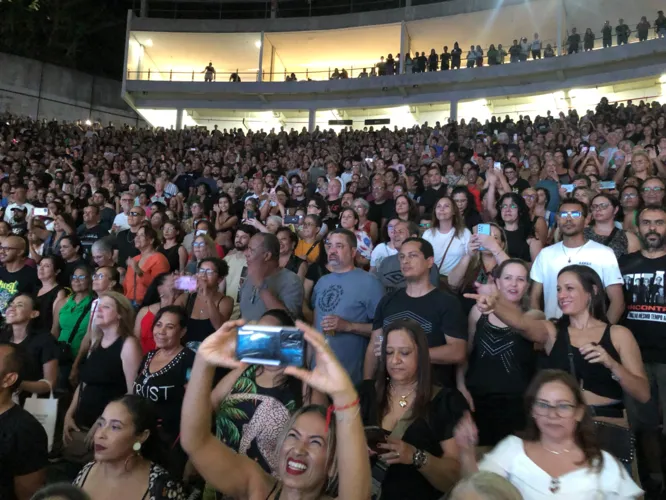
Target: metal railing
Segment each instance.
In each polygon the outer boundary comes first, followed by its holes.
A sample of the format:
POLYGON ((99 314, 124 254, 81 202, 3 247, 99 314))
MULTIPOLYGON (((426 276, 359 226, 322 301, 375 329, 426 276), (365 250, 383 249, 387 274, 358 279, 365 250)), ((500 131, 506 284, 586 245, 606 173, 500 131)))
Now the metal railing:
MULTIPOLYGON (((193 69, 189 71, 179 71, 156 69, 139 70, 127 70, 127 80, 186 82, 254 82, 258 81, 269 82, 279 82, 292 81, 296 83, 304 81, 318 81, 359 78, 365 69, 369 78, 377 77, 388 78, 397 74, 381 76, 370 73, 377 70, 376 66, 360 66, 356 67, 352 66, 345 68, 341 66, 318 70, 301 70, 293 71, 288 68, 278 72, 261 71, 261 80, 259 80, 259 71, 219 71, 210 75, 200 69, 193 69), (235 74, 240 80, 234 79, 235 74), (346 72, 346 76, 342 73, 346 72)), ((527 61, 511 62, 507 47, 502 47, 507 53, 505 60, 502 64, 521 64, 525 62, 534 62, 530 50, 527 61)), ((467 50, 462 51, 460 69, 467 69, 467 50)), ((549 43, 557 55, 557 45, 547 40, 542 40, 542 59, 544 50, 549 43)), ((602 37, 597 37, 592 50, 607 50, 601 47, 602 37)), ((562 43, 562 57, 569 57, 567 43, 562 43)), ((634 30, 627 43, 642 43, 634 35, 634 30)), ((484 49, 483 61, 484 67, 488 65, 487 47, 484 49)), ((652 28, 648 36, 648 41, 658 37, 652 28)), ((608 50, 618 46, 615 41, 617 37, 613 36, 613 44, 608 50)), ((578 53, 584 53, 583 42, 581 41, 578 53)), ((441 61, 438 61, 438 73, 443 70, 439 67, 441 61)), ((396 65, 399 69, 399 60, 396 59, 396 65)), ((478 67, 475 62, 474 68, 478 67)))

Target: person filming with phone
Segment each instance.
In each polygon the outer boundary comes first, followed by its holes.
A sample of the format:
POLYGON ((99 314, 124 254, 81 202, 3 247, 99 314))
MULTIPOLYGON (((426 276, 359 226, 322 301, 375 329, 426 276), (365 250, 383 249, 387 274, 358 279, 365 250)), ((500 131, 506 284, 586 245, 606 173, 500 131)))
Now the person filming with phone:
POLYGON ((327 491, 336 482, 339 500, 370 498, 370 469, 362 422, 360 417, 359 397, 347 373, 328 346, 323 336, 305 323, 297 322, 297 328, 303 331, 304 338, 314 353, 316 367, 311 371, 290 365, 284 369, 285 375, 296 377, 314 389, 328 395, 334 403, 328 408, 316 405, 307 406, 296 412, 284 428, 275 448, 277 468, 273 477, 252 459, 235 453, 211 433, 210 393, 216 368, 239 369, 245 366, 236 358, 237 330, 245 321, 229 321, 200 345, 183 405, 181 420, 181 442, 195 468, 214 489, 238 500, 305 498, 322 500, 335 498, 327 491))

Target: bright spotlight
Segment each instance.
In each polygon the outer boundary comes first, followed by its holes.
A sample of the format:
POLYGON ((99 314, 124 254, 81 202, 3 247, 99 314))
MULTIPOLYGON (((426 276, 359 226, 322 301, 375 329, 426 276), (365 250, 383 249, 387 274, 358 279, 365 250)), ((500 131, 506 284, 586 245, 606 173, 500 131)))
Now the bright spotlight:
POLYGON ((259 49, 259 47, 260 49, 262 44, 260 40, 256 40, 258 41, 255 41, 255 47, 259 49))
POLYGON ((85 123, 87 126, 91 126, 92 124, 91 119, 90 121, 89 119, 85 121, 85 123))
POLYGON ((151 47, 153 46, 153 42, 152 39, 146 39, 144 45, 147 47, 151 47))

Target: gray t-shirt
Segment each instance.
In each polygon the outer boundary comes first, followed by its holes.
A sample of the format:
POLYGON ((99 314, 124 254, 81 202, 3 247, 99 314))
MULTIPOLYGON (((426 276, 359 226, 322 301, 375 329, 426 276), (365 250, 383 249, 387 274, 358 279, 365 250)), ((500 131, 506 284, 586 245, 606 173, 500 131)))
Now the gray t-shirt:
MULTIPOLYGON (((381 261, 376 271, 376 273, 387 293, 394 291, 401 288, 406 288, 406 281, 400 269, 399 255, 395 254, 385 258, 381 261)), ((429 278, 432 285, 439 288, 439 274, 437 266, 433 265, 430 269, 429 278)))
MULTIPOLYGON (((357 268, 344 273, 331 273, 322 277, 316 284, 312 293, 311 304, 315 314, 315 328, 322 332, 321 322, 323 317, 329 315, 335 315, 347 321, 359 323, 371 323, 374 317, 377 306, 384 293, 384 288, 378 278, 372 274, 357 268)), ((336 331, 334 335, 327 336, 327 342, 349 374, 355 384, 361 383, 363 376, 363 362, 369 338, 353 333, 336 331)))
MULTIPOLYGON (((277 272, 268 278, 266 282, 270 291, 283 303, 287 311, 295 317, 301 317, 303 297, 304 293, 302 283, 298 275, 286 269, 282 268, 277 272)), ((247 321, 258 321, 267 310, 258 290, 255 289, 251 281, 246 279, 243 283, 240 289, 240 314, 241 318, 247 321)))

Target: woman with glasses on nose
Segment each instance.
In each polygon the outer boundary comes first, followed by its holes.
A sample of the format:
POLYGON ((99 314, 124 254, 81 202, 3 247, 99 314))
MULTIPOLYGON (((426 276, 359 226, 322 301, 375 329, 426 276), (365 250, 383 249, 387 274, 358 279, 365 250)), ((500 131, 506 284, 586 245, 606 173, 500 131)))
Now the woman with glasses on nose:
POLYGON ((164 242, 158 247, 158 251, 166 257, 172 272, 184 273, 187 262, 188 254, 182 243, 184 235, 182 230, 178 222, 174 220, 167 220, 163 226, 162 231, 164 242))
POLYGON ((198 262, 206 258, 218 257, 215 241, 206 234, 201 234, 196 236, 192 244, 192 258, 185 268, 185 274, 190 275, 195 275, 197 271, 197 266, 198 262))
POLYGON ((159 244, 159 240, 154 229, 145 223, 137 232, 134 240, 135 246, 140 252, 138 256, 128 258, 126 262, 127 266, 127 270, 123 285, 125 296, 133 302, 134 307, 137 307, 143 300, 146 290, 156 276, 162 273, 169 271, 169 264, 165 256, 157 251, 155 248, 159 244))
POLYGON ((184 340, 186 346, 196 351, 200 343, 219 328, 224 322, 228 321, 233 310, 234 300, 230 297, 226 296, 218 290, 220 285, 227 275, 229 270, 227 263, 219 258, 213 257, 203 259, 197 263, 197 272, 196 276, 197 288, 195 292, 183 294, 175 300, 175 304, 184 307, 187 313, 188 320, 187 325, 187 334, 184 340))
POLYGON ((76 267, 72 273, 70 285, 73 293, 69 297, 65 303, 60 309, 55 332, 65 354, 60 359, 59 389, 68 389, 69 376, 87 330, 93 298, 92 287, 92 273, 88 266, 84 264, 76 267))
POLYGON ((615 220, 620 208, 619 202, 614 196, 603 194, 599 194, 592 199, 590 205, 590 209, 592 217, 591 225, 584 228, 584 235, 586 239, 592 240, 607 246, 612 249, 618 259, 623 255, 641 250, 640 241, 636 235, 621 228, 621 224, 615 220))
POLYGON ((368 219, 370 207, 369 203, 364 198, 357 198, 352 202, 352 207, 357 213, 359 220, 359 229, 363 230, 371 237, 373 244, 377 243, 379 236, 379 229, 377 223, 368 219))
POLYGON ((560 370, 544 370, 537 375, 525 393, 525 405, 527 409, 527 428, 522 438, 512 435, 505 438, 477 464, 475 445, 478 441, 478 431, 469 412, 455 428, 455 441, 460 449, 463 476, 468 476, 480 470, 496 473, 510 481, 520 492, 525 500, 579 498, 604 498, 633 499, 641 497, 643 492, 634 482, 615 457, 600 448, 595 435, 595 425, 587 409, 584 394, 574 377, 560 370))
POLYGON ((322 224, 320 217, 317 215, 308 213, 304 219, 299 231, 299 240, 294 251, 296 256, 310 263, 317 262, 321 251, 322 240, 318 239, 318 235, 322 224))
POLYGON ((477 210, 473 196, 465 186, 458 186, 453 189, 451 196, 458 208, 464 219, 465 225, 470 231, 478 224, 483 222, 481 216, 477 210))
POLYGON ((625 185, 620 192, 620 204, 622 208, 623 216, 622 225, 625 231, 636 233, 638 232, 637 223, 637 218, 642 202, 639 193, 639 189, 635 186, 625 185))
POLYGON ((663 206, 665 193, 666 194, 664 181, 660 178, 656 177, 651 177, 642 182, 640 189, 641 197, 645 206, 663 206))
POLYGON ((543 243, 535 237, 534 231, 527 206, 521 196, 513 192, 509 192, 502 195, 497 202, 496 209, 497 213, 496 220, 498 225, 503 228, 507 240, 506 253, 513 258, 518 258, 528 262, 532 262, 543 247, 543 243))

